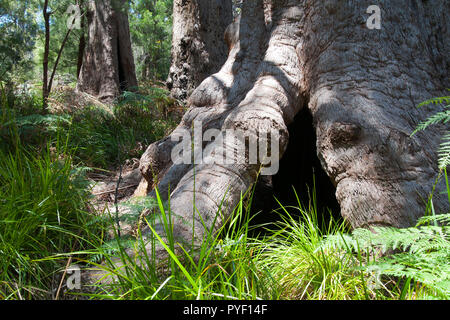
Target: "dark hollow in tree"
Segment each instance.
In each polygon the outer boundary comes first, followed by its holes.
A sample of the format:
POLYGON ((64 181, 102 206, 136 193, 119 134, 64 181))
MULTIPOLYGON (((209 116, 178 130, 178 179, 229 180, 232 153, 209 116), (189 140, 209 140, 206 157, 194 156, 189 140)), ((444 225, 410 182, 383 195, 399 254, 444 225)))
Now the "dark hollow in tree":
POLYGON ((265 233, 269 224, 272 229, 277 227, 276 222, 280 221, 282 216, 286 217, 285 209, 291 217, 300 218, 299 204, 305 209, 309 210, 310 205, 314 205, 317 210, 317 222, 320 227, 327 227, 331 220, 340 221, 340 206, 336 199, 336 189, 322 167, 317 154, 316 143, 317 139, 312 117, 309 111, 305 106, 296 116, 293 123, 288 126, 289 142, 286 150, 280 161, 279 171, 274 176, 260 176, 254 188, 252 202, 250 208, 252 235, 257 236, 261 233, 265 233))

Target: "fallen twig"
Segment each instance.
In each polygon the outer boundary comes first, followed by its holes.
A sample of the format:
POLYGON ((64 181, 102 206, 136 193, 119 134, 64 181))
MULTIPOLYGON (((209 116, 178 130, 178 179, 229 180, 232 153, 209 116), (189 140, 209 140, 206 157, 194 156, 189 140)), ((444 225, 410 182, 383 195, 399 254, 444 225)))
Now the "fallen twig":
POLYGON ((136 187, 140 184, 135 184, 131 185, 112 190, 102 192, 98 193, 93 193, 94 196, 98 196, 106 194, 115 192, 116 190, 119 191, 120 191, 134 187, 136 187))

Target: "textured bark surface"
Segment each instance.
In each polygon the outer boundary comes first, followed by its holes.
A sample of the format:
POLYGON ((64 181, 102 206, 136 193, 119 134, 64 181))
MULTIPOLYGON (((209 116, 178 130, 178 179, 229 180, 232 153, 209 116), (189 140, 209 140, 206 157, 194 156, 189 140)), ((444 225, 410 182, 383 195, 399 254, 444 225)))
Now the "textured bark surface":
POLYGON ((173 21, 172 62, 167 84, 174 97, 184 102, 196 87, 208 76, 218 71, 226 60, 227 56, 227 47, 223 39, 226 28, 232 21, 233 17, 231 0, 174 0, 173 21))
MULTIPOLYGON (((448 20, 449 6, 443 1, 382 1, 382 30, 370 30, 366 28, 364 17, 365 8, 370 5, 369 1, 349 1, 338 6, 332 1, 314 1, 306 8, 303 34, 310 35, 296 48, 304 76, 303 88, 311 95, 309 107, 313 115, 318 138, 318 152, 323 166, 337 188, 336 195, 341 207, 342 215, 355 227, 372 225, 411 226, 425 211, 424 204, 437 176, 436 152, 442 131, 437 127, 412 138, 408 137, 419 121, 430 115, 430 109, 416 109, 417 104, 426 99, 443 94, 449 85, 449 45, 448 40, 450 31, 448 20), (333 30, 333 32, 317 32, 317 25, 322 30, 333 30)), ((442 211, 445 202, 436 195, 435 203, 442 211)))
MULTIPOLYGON (((417 109, 417 105, 423 100, 444 94, 449 86, 449 47, 450 29, 448 21, 449 7, 445 1, 379 1, 382 12, 381 30, 367 29, 366 21, 370 14, 365 13, 372 1, 332 1, 256 0, 243 2, 241 19, 227 29, 226 39, 230 46, 228 59, 219 72, 205 79, 189 97, 189 110, 171 136, 150 146, 141 160, 141 170, 148 184, 149 195, 154 197, 153 187, 157 186, 163 198, 168 198, 170 189, 170 205, 174 220, 174 234, 179 241, 191 241, 194 227, 195 238, 198 243, 205 234, 205 229, 217 229, 230 214, 242 196, 255 182, 260 165, 232 164, 172 164, 171 151, 177 143, 172 141, 183 129, 192 130, 195 121, 203 121, 202 132, 213 127, 222 131, 239 128, 258 139, 264 132, 279 131, 281 158, 289 140, 287 127, 302 108, 308 107, 312 115, 317 136, 317 152, 323 168, 336 188, 336 195, 343 216, 354 228, 381 225, 401 227, 410 226, 425 212, 425 203, 438 175, 436 151, 443 128, 436 126, 411 138, 410 134, 419 122, 440 108, 434 107, 417 109)), ((435 193, 434 206, 437 211, 447 210, 445 199, 435 193)), ((222 150, 212 142, 203 144, 212 155, 222 150)), ((236 150, 235 140, 227 135, 224 149, 236 150)), ((235 152, 236 160, 243 155, 235 152)), ((436 189, 444 190, 441 182, 436 189)), ((163 229, 155 223, 157 230, 163 229)))
POLYGON ((77 90, 91 94, 105 102, 111 102, 124 90, 131 90, 137 87, 137 82, 131 44, 128 17, 125 8, 125 0, 101 0, 97 1, 89 1, 87 11, 88 33, 88 38, 84 54, 83 61, 78 81, 77 90))

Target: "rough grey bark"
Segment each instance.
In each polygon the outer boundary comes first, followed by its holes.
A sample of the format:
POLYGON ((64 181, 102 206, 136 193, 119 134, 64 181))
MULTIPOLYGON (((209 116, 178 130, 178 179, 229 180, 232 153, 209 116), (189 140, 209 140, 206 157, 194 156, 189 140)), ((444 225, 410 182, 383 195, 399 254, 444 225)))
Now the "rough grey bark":
POLYGON ((223 39, 224 33, 227 27, 232 21, 233 17, 231 0, 174 0, 173 19, 172 62, 167 82, 167 84, 173 96, 181 101, 185 101, 196 87, 208 76, 218 71, 226 60, 227 56, 227 47, 223 39))
POLYGON ((128 18, 125 8, 126 0, 100 0, 98 1, 89 1, 87 5, 88 37, 77 87, 79 91, 85 92, 97 97, 101 100, 107 102, 111 102, 124 90, 131 90, 137 87, 137 82, 134 62, 131 45, 128 18))
MULTIPOLYGON (((415 126, 438 108, 416 108, 422 100, 445 94, 445 88, 450 87, 449 74, 449 6, 443 1, 379 1, 382 12, 381 30, 367 29, 366 21, 370 14, 365 13, 372 1, 334 1, 256 0, 243 2, 241 19, 227 29, 226 39, 230 46, 228 59, 220 71, 204 80, 191 95, 188 102, 189 107, 180 124, 169 137, 150 146, 141 160, 141 170, 146 180, 145 191, 154 196, 153 187, 158 186, 161 196, 167 200, 170 191, 170 206, 174 221, 174 233, 177 240, 191 242, 194 226, 195 242, 199 244, 207 230, 217 230, 229 216, 241 197, 255 182, 261 164, 172 164, 171 151, 177 143, 170 139, 186 129, 191 131, 195 120, 203 122, 202 132, 213 127, 222 131, 241 128, 256 138, 272 130, 280 133, 280 159, 289 139, 287 128, 302 107, 308 107, 312 114, 317 136, 317 151, 323 167, 336 188, 336 196, 341 208, 341 214, 354 228, 381 225, 404 227, 412 225, 425 211, 425 204, 438 175, 436 152, 442 127, 434 127, 410 138, 415 126)), ((437 211, 448 210, 446 199, 435 192, 434 205, 437 211)), ((226 136, 224 149, 236 150, 235 138, 226 136)), ((211 155, 222 150, 212 142, 202 147, 211 147, 211 155)), ((438 183, 437 190, 443 190, 443 183, 438 183)), ((156 229, 162 233, 161 225, 155 224, 156 229)), ((234 152, 236 160, 243 155, 234 152)))
MULTIPOLYGON (((437 127, 413 138, 408 137, 419 122, 429 116, 432 109, 416 109, 419 103, 431 97, 442 95, 449 86, 449 42, 450 29, 448 21, 449 7, 447 1, 383 1, 380 5, 382 12, 382 30, 369 30, 364 23, 365 9, 372 4, 368 1, 351 1, 339 7, 330 1, 318 2, 308 8, 303 33, 310 35, 297 49, 304 76, 303 88, 310 96, 309 107, 313 115, 318 138, 318 152, 324 168, 337 188, 336 195, 341 207, 342 215, 355 227, 374 225, 385 225, 403 227, 412 225, 425 211, 425 203, 438 174, 436 152, 442 131, 437 127), (333 33, 316 32, 315 24, 333 33)), ((435 206, 443 211, 449 205, 435 192, 435 206)), ((440 191, 445 190, 440 183, 440 191)))

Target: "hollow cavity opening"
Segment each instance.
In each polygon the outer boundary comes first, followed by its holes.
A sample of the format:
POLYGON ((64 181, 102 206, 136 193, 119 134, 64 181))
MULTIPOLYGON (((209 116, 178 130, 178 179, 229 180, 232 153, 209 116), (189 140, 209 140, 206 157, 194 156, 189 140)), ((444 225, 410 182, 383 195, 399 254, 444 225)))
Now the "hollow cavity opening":
MULTIPOLYGON (((312 115, 306 106, 297 115, 294 121, 288 128, 290 137, 287 149, 280 162, 280 168, 277 174, 273 176, 261 176, 255 188, 251 209, 251 215, 258 213, 252 220, 251 225, 270 224, 281 220, 280 215, 286 215, 285 210, 294 218, 300 218, 299 204, 308 211, 311 206, 317 207, 317 221, 320 226, 327 226, 331 219, 341 220, 340 207, 335 195, 336 190, 328 176, 322 168, 320 161, 317 155, 316 141, 317 141, 312 115), (285 208, 280 210, 280 203, 285 208)), ((261 232, 263 228, 257 228, 255 232, 261 232)))

